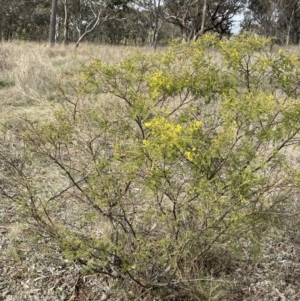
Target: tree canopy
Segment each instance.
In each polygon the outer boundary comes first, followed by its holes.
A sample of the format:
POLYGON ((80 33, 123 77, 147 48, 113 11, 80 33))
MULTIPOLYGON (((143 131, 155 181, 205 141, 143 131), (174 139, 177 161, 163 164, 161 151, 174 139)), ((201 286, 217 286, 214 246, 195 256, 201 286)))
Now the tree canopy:
POLYGON ((279 42, 287 44, 299 44, 300 1, 292 0, 279 1, 269 0, 232 0, 228 1, 198 0, 99 0, 95 1, 87 0, 59 0, 52 3, 57 2, 56 18, 51 22, 56 21, 55 28, 50 27, 52 1, 41 0, 31 1, 1 0, 0 5, 0 36, 5 40, 28 40, 41 42, 49 40, 49 28, 52 28, 52 42, 78 43, 84 39, 93 42, 116 44, 154 45, 163 44, 172 39, 177 38, 184 41, 195 40, 207 32, 218 33, 220 37, 231 35, 238 19, 242 18, 241 30, 254 30, 265 37, 276 37, 279 42))

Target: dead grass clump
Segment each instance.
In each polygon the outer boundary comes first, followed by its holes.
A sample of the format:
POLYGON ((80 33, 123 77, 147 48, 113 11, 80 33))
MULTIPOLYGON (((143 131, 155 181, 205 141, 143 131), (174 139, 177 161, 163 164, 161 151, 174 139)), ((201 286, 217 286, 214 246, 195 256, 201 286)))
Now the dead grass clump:
POLYGON ((7 70, 11 70, 13 67, 13 63, 8 60, 9 56, 9 54, 8 50, 4 49, 5 50, 0 50, 0 69, 2 72, 7 70))

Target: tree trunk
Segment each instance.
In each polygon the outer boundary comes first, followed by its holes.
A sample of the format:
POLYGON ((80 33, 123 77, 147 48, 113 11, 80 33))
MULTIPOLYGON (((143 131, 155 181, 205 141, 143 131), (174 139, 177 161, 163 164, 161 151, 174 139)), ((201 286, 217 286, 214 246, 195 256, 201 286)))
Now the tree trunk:
POLYGON ((203 35, 204 33, 206 18, 207 4, 207 0, 204 0, 203 8, 202 17, 201 27, 199 32, 198 37, 203 35))
POLYGON ((294 30, 294 33, 293 42, 296 46, 297 45, 299 44, 299 32, 298 28, 294 30))
POLYGON ((75 48, 77 48, 82 40, 86 35, 92 31, 99 25, 100 21, 100 17, 101 13, 99 13, 97 17, 88 24, 87 25, 84 32, 81 35, 77 41, 75 45, 75 48), (92 24, 93 22, 94 24, 90 27, 88 26, 92 24))
POLYGON ((194 40, 196 40, 200 37, 203 36, 205 28, 206 17, 207 7, 207 0, 204 0, 202 15, 201 26, 199 31, 195 33, 194 40))
POLYGON ((80 0, 79 0, 75 3, 77 3, 76 9, 77 7, 76 18, 76 29, 78 33, 78 39, 76 40, 79 40, 82 34, 82 20, 81 5, 80 0))
POLYGON ((3 0, 1 0, 0 3, 0 42, 2 42, 3 34, 3 17, 2 19, 3 15, 2 17, 3 13, 3 4, 4 6, 3 0))
POLYGON ((289 45, 290 44, 290 40, 291 30, 292 24, 294 17, 295 9, 293 9, 292 12, 290 19, 290 21, 288 23, 286 37, 285 41, 286 45, 289 45))
POLYGON ((162 26, 162 22, 161 21, 157 19, 155 22, 155 27, 153 33, 152 48, 153 46, 154 50, 156 50, 158 43, 158 39, 160 30, 162 26))
POLYGON ((52 0, 51 17, 50 21, 49 38, 49 42, 52 47, 55 43, 56 24, 57 7, 58 1, 59 0, 52 0))
POLYGON ((181 29, 182 43, 184 43, 188 41, 188 35, 187 30, 185 26, 181 25, 181 29))
POLYGON ((68 43, 69 27, 69 20, 67 4, 67 0, 65 0, 64 3, 64 14, 65 12, 64 21, 64 44, 67 45, 68 43))

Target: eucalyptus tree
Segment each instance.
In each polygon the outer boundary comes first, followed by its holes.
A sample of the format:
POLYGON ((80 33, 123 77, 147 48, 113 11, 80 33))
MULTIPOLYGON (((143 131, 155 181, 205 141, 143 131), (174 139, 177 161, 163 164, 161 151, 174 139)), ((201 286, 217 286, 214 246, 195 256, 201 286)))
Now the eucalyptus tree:
POLYGON ((94 0, 62 0, 59 2, 58 11, 60 15, 59 21, 60 19, 63 24, 63 31, 59 28, 60 34, 63 34, 63 39, 66 44, 70 40, 76 42, 76 48, 82 40, 93 33, 93 37, 97 37, 97 30, 99 26, 111 20, 118 19, 121 11, 125 8, 126 1, 94 0))
POLYGON ((51 17, 50 21, 49 36, 49 41, 51 45, 54 45, 55 43, 55 38, 56 26, 57 8, 58 0, 52 0, 51 17))
POLYGON ((207 0, 204 1, 200 0, 166 0, 164 3, 165 8, 164 19, 167 22, 171 23, 180 28, 181 32, 182 41, 197 40, 202 35, 207 32, 213 32, 218 33, 221 37, 225 35, 230 34, 233 23, 233 18, 246 7, 246 0, 231 0, 227 1, 223 0, 219 1, 207 0))
POLYGON ((299 44, 300 24, 300 0, 264 0, 260 1, 256 0, 251 0, 248 5, 242 25, 242 28, 247 30, 251 29, 255 29, 258 33, 267 37, 276 37, 279 42, 287 44, 291 43, 295 44, 299 44))
POLYGON ((145 17, 147 17, 149 21, 150 25, 150 42, 154 49, 157 47, 159 36, 164 20, 164 18, 167 7, 164 0, 138 0, 137 2, 138 6, 144 13, 145 17))
POLYGON ((0 36, 5 40, 19 39, 20 40, 43 40, 48 33, 49 18, 50 6, 50 2, 43 0, 29 1, 21 0, 0 0, 0 36))

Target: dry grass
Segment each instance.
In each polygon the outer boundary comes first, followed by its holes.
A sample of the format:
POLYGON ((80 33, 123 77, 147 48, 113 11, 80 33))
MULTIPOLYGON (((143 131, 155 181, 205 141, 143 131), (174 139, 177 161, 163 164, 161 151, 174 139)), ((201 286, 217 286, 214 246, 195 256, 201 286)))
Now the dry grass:
MULTIPOLYGON (((15 113, 23 113, 29 116, 35 115, 46 116, 49 112, 49 105, 59 102, 62 96, 58 88, 59 84, 76 73, 82 64, 94 57, 100 58, 105 61, 114 62, 119 61, 128 54, 132 53, 137 50, 132 47, 118 47, 104 46, 89 44, 82 44, 79 48, 75 49, 73 45, 66 46, 62 45, 57 45, 51 49, 48 44, 39 44, 27 42, 2 43, 0 46, 0 104, 2 113, 0 118, 2 119, 7 113, 15 115, 15 113)), ((151 48, 145 48, 145 51, 150 52, 151 48)))

